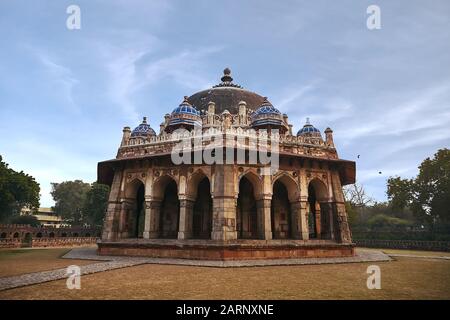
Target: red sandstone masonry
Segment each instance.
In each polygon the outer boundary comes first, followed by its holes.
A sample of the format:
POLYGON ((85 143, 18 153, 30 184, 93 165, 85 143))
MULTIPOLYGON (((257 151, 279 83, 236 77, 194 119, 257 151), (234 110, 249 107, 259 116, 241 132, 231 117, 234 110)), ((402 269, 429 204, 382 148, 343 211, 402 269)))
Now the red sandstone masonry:
POLYGON ((302 258, 322 258, 345 257, 354 256, 354 244, 343 245, 307 246, 290 247, 286 245, 276 246, 262 245, 253 247, 237 246, 232 247, 220 246, 190 245, 182 248, 171 245, 147 244, 102 243, 98 243, 98 254, 103 255, 117 255, 140 256, 156 258, 168 258, 220 260, 277 259, 302 258))

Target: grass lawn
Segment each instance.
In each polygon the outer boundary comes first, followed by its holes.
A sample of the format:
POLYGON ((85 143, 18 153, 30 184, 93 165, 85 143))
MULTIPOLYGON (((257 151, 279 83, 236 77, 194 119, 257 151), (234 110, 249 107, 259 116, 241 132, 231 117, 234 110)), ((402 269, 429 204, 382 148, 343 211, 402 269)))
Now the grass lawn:
POLYGON ((45 248, 41 249, 0 249, 0 277, 4 277, 17 275, 34 272, 63 268, 73 264, 80 265, 84 265, 94 263, 95 261, 78 260, 62 259, 61 257, 71 249, 69 248, 45 248))
POLYGON ((81 290, 67 290, 64 280, 57 281, 0 292, 0 299, 450 299, 450 261, 424 258, 399 258, 391 262, 372 263, 381 266, 381 290, 369 290, 366 286, 367 277, 366 270, 371 263, 269 267, 237 268, 230 269, 163 265, 144 265, 83 276, 81 280, 81 290))

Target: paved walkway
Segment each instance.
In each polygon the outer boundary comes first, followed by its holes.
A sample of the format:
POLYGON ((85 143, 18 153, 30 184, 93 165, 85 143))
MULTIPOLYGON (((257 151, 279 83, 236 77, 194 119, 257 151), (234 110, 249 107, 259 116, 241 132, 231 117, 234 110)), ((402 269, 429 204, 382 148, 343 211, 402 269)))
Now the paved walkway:
MULTIPOLYGON (((154 258, 136 257, 110 256, 98 256, 96 253, 96 248, 84 248, 83 247, 73 249, 62 257, 68 259, 74 259, 103 261, 80 267, 81 271, 81 275, 86 275, 111 270, 145 264, 154 264, 177 265, 207 267, 252 267, 275 266, 300 265, 323 264, 351 263, 364 262, 379 262, 392 260, 389 256, 380 251, 368 251, 358 250, 356 256, 352 257, 332 258, 314 258, 292 259, 256 260, 222 261, 191 260, 185 259, 154 258)), ((0 278, 0 291, 25 286, 43 283, 50 281, 59 280, 67 278, 66 267, 61 269, 32 273, 15 276, 0 278)))
POLYGON ((403 257, 412 258, 431 259, 437 259, 450 260, 450 256, 443 256, 425 255, 421 255, 403 254, 399 254, 389 253, 387 254, 391 257, 403 257))

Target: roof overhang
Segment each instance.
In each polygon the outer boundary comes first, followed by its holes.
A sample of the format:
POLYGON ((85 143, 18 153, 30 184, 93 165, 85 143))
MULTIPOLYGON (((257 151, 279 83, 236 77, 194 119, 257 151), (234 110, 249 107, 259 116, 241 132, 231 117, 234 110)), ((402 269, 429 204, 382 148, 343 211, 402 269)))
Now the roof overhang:
MULTIPOLYGON (((326 163, 330 165, 338 170, 341 182, 341 185, 346 185, 355 183, 356 177, 356 163, 352 161, 340 159, 335 159, 315 157, 303 155, 296 155, 294 154, 281 152, 280 157, 291 157, 298 158, 326 163)), ((137 161, 161 157, 166 157, 171 155, 170 151, 163 153, 159 153, 156 155, 148 155, 144 157, 132 157, 120 159, 115 159, 99 162, 97 166, 97 182, 111 186, 113 181, 115 170, 122 167, 126 162, 133 161, 137 161)))

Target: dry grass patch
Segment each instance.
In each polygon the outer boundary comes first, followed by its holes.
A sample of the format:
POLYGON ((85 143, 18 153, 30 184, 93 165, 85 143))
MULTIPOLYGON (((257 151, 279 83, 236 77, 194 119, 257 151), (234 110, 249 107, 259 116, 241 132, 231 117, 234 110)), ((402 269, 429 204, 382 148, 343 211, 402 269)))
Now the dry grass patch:
POLYGON ((81 282, 82 290, 67 290, 63 280, 0 292, 0 298, 7 299, 179 299, 450 299, 450 260, 400 258, 396 261, 379 263, 372 263, 380 266, 382 274, 382 290, 368 290, 366 286, 367 277, 366 270, 370 263, 269 267, 237 268, 224 269, 216 268, 158 265, 144 265, 84 276, 81 282))
POLYGON ((84 265, 94 263, 95 261, 82 260, 62 259, 61 257, 72 249, 70 248, 45 248, 41 249, 4 249, 0 250, 0 277, 13 276, 28 273, 51 270, 66 267, 73 264, 80 265, 84 265))

